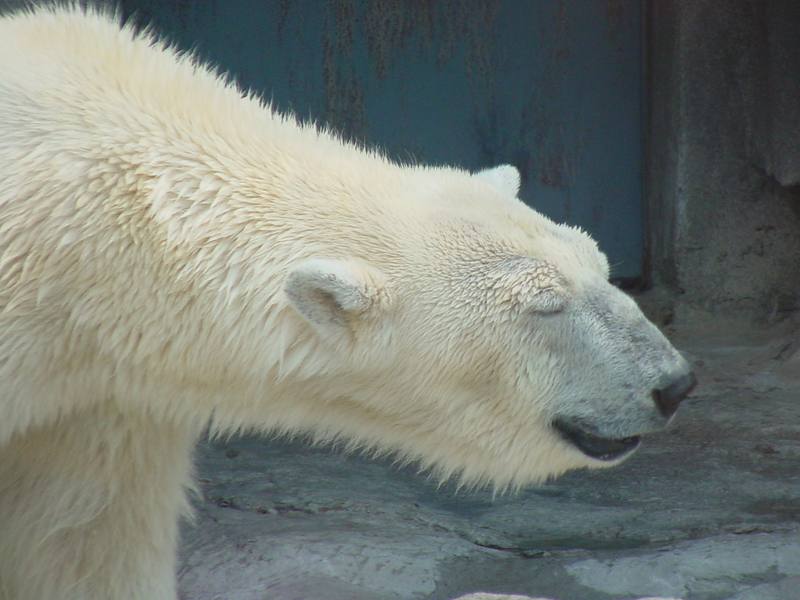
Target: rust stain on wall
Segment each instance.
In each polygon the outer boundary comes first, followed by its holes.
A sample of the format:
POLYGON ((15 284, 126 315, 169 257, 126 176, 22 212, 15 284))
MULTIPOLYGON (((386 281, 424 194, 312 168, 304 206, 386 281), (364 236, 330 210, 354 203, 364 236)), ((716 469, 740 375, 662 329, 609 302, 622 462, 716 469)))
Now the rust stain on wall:
POLYGON ((624 17, 625 7, 624 0, 601 0, 604 5, 603 13, 608 24, 609 28, 611 45, 614 47, 618 46, 624 21, 624 17))
MULTIPOLYGON (((429 56, 440 66, 462 55, 474 105, 490 108, 493 101, 493 87, 496 27, 499 0, 326 0, 323 35, 322 71, 325 97, 324 118, 332 126, 351 138, 364 139, 368 131, 364 89, 355 46, 364 43, 372 76, 379 80, 386 78, 402 52, 406 51, 415 43, 420 54, 429 56)), ((292 15, 302 13, 304 3, 300 0, 281 0, 278 6, 278 28, 281 33, 292 15)))

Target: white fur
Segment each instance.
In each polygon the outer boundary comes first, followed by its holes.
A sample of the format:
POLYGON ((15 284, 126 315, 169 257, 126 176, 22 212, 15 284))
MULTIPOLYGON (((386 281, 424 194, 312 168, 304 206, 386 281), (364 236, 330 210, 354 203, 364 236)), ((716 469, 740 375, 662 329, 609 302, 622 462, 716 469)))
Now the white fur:
POLYGON ((510 196, 516 197, 518 193, 521 184, 519 171, 513 165, 502 165, 477 172, 475 176, 493 186, 510 196))
POLYGON ((506 488, 585 466, 601 466, 556 435, 550 423, 558 414, 577 415, 603 435, 635 435, 664 425, 649 393, 666 374, 684 371, 686 364, 625 296, 607 284, 608 264, 588 235, 551 222, 514 199, 520 178, 507 167, 477 176, 455 169, 400 166, 278 114, 148 36, 137 37, 105 16, 63 8, 24 12, 0 19, 0 597, 4 600, 174 600, 175 521, 186 508, 183 488, 191 485, 191 446, 209 421, 215 432, 254 428, 267 432, 310 431, 320 439, 347 438, 355 445, 396 453, 444 476, 506 488))
POLYGON ((357 333, 364 326, 354 321, 369 312, 384 310, 387 299, 382 275, 363 262, 322 259, 317 258, 304 261, 292 268, 286 278, 284 291, 293 307, 313 325, 321 335, 326 337, 357 333))

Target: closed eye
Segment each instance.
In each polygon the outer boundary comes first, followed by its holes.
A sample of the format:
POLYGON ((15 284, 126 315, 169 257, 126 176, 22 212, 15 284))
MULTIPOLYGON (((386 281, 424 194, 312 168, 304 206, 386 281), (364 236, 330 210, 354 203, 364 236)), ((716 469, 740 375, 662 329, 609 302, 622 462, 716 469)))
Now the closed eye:
POLYGON ((556 288, 549 288, 541 291, 533 297, 530 307, 530 311, 537 314, 553 315, 563 312, 567 304, 567 300, 563 291, 556 288))

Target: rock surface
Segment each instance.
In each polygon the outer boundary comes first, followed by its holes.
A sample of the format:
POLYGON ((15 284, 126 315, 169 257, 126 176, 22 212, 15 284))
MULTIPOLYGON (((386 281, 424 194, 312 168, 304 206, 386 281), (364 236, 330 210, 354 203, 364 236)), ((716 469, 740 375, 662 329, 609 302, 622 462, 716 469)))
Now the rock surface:
POLYGON ((650 437, 630 460, 613 470, 575 472, 515 495, 493 497, 490 491, 467 491, 429 481, 412 468, 310 446, 300 440, 266 441, 252 436, 207 442, 199 447, 198 470, 204 499, 197 502, 197 524, 184 527, 180 587, 183 600, 447 600, 477 591, 571 600, 628 600, 645 596, 691 600, 795 600, 800 597, 800 351, 800 341, 784 336, 745 342, 720 338, 676 340, 696 367, 700 384, 667 431, 650 437))

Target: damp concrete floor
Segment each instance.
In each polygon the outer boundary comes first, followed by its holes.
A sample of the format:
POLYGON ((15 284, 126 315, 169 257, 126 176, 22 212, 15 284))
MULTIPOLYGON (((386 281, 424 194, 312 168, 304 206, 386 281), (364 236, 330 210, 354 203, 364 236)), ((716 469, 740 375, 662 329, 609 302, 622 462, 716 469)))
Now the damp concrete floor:
POLYGON ((250 436, 204 443, 198 449, 198 472, 203 499, 196 502, 197 521, 184 527, 179 578, 182 600, 448 600, 476 591, 533 596, 559 600, 627 600, 646 597, 677 598, 684 600, 797 600, 800 596, 800 339, 787 334, 742 339, 732 335, 688 336, 674 341, 696 368, 700 384, 679 411, 669 430, 648 437, 630 460, 611 470, 573 472, 515 495, 495 497, 488 491, 466 492, 428 481, 410 468, 309 446, 298 440, 268 441, 250 436))

